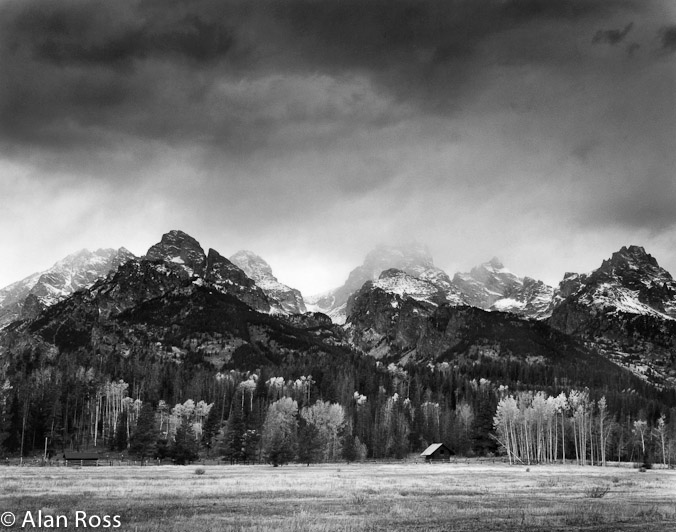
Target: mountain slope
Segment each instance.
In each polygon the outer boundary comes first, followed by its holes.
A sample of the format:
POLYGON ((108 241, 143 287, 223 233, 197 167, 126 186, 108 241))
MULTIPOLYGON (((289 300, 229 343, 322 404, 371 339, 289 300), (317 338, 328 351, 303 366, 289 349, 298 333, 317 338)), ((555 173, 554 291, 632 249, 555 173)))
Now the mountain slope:
POLYGON ((461 292, 469 305, 488 310, 495 310, 514 313, 526 317, 541 319, 548 316, 551 311, 550 305, 554 292, 553 288, 541 282, 528 277, 520 278, 508 270, 497 258, 473 268, 469 273, 456 273, 453 279, 453 283, 461 292))
POLYGON ((313 309, 328 314, 335 323, 344 323, 347 318, 347 302, 351 295, 356 292, 368 281, 373 281, 378 279, 383 271, 393 269, 399 270, 412 277, 434 285, 444 291, 446 300, 456 304, 462 304, 464 300, 445 272, 434 265, 428 249, 424 246, 417 244, 405 246, 380 246, 368 253, 363 264, 351 271, 344 285, 325 294, 307 299, 308 306, 313 309))
POLYGON ((376 282, 368 282, 350 300, 351 311, 346 325, 349 341, 362 351, 386 363, 405 364, 409 363, 424 364, 448 363, 455 367, 459 365, 498 377, 504 381, 527 380, 535 376, 553 386, 562 382, 576 382, 591 386, 600 386, 612 379, 625 383, 634 382, 630 374, 572 337, 553 329, 543 321, 527 320, 517 316, 496 311, 490 312, 474 307, 443 304, 437 305, 405 295, 400 295, 378 287, 376 282))
POLYGON ((94 252, 83 250, 68 256, 54 264, 50 269, 27 277, 0 290, 0 328, 17 319, 35 316, 42 309, 64 299, 76 291, 90 286, 98 279, 117 269, 122 264, 136 257, 123 247, 119 249, 100 249, 94 252))
POLYGON ((214 250, 210 248, 207 255, 197 240, 180 230, 172 230, 162 236, 161 241, 149 248, 144 260, 162 264, 181 277, 193 280, 196 284, 207 283, 215 287, 220 291, 234 296, 260 312, 270 312, 270 303, 265 293, 237 266, 214 250))
POLYGON ((241 250, 230 257, 230 261, 246 273, 247 276, 254 280, 257 286, 261 288, 271 301, 274 308, 283 313, 292 314, 301 314, 307 311, 301 292, 279 282, 272 272, 271 268, 267 262, 253 252, 245 250, 241 250))
POLYGON ((559 296, 549 321, 553 327, 597 346, 611 359, 649 380, 661 384, 676 383, 676 358, 674 354, 676 347, 676 284, 669 273, 658 265, 657 260, 638 246, 629 246, 621 249, 589 275, 568 274, 559 288, 559 296))
MULTIPOLYGON (((293 319, 281 320, 269 315, 270 306, 266 295, 242 270, 212 249, 206 255, 196 239, 180 231, 170 231, 141 259, 127 261, 105 279, 100 279, 90 287, 41 312, 35 320, 12 324, 3 339, 7 345, 30 345, 34 357, 50 357, 49 353, 80 357, 99 356, 107 364, 116 367, 130 359, 158 368, 157 364, 183 364, 188 361, 215 370, 228 366, 253 369, 259 364, 278 364, 288 356, 302 356, 321 353, 347 354, 351 350, 343 340, 343 333, 324 316, 307 314, 293 319)), ((153 374, 138 378, 158 378, 153 374)))

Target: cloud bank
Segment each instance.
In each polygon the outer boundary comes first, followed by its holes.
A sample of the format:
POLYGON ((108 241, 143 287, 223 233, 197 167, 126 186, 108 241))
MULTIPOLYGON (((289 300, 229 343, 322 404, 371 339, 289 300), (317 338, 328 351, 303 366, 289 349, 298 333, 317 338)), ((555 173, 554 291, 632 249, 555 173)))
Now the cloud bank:
POLYGON ((7 230, 0 240, 13 259, 0 273, 3 286, 83 246, 127 245, 140 254, 170 228, 181 228, 225 254, 249 247, 269 260, 282 280, 309 292, 337 285, 370 247, 384 241, 416 239, 430 244, 438 264, 453 273, 498 254, 514 271, 556 282, 566 269, 592 268, 622 244, 640 243, 676 273, 675 227, 676 79, 676 13, 669 0, 217 0, 161 0, 89 1, 1 0, 0 7, 0 174, 3 184, 0 219, 7 230))

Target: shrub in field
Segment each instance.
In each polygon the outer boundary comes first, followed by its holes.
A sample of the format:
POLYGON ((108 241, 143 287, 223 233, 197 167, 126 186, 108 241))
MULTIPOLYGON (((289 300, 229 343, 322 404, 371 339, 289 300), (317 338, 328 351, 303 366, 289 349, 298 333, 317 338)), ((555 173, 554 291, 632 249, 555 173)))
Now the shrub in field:
POLYGON ((367 501, 369 497, 367 493, 361 492, 356 492, 352 494, 351 499, 351 503, 354 505, 364 505, 367 501))
POLYGON ((581 508, 580 511, 576 512, 571 515, 564 516, 564 523, 570 527, 584 527, 605 524, 606 519, 602 513, 595 509, 591 508, 581 508))
POLYGON ((605 496, 610 490, 610 486, 593 486, 585 489, 585 496, 588 498, 601 498, 605 496))

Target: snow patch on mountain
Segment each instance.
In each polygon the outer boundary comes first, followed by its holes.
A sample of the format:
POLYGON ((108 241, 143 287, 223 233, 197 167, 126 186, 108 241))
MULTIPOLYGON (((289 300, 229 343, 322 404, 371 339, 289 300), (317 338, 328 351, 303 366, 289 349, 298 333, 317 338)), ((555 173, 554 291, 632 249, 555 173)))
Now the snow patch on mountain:
POLYGON ((366 282, 379 280, 382 272, 392 269, 401 271, 407 275, 406 281, 399 279, 392 279, 382 282, 383 289, 398 290, 405 294, 409 290, 420 297, 424 291, 444 292, 446 301, 452 304, 464 304, 465 300, 446 272, 435 266, 429 248, 417 242, 402 246, 379 246, 367 254, 362 265, 352 270, 343 286, 325 293, 307 298, 306 303, 310 309, 329 315, 335 323, 344 324, 347 317, 346 304, 350 296, 359 290, 366 282))
POLYGON ((133 254, 123 247, 118 249, 99 249, 94 252, 84 249, 72 254, 60 260, 47 270, 33 274, 0 290, 0 327, 4 327, 9 323, 22 317, 25 307, 26 300, 30 295, 32 299, 31 309, 36 306, 42 308, 50 306, 64 299, 79 290, 90 287, 99 279, 104 277, 124 263, 135 258, 133 254))
POLYGON ((400 270, 390 269, 383 272, 377 280, 372 283, 374 288, 379 288, 389 293, 397 295, 402 298, 409 297, 416 300, 429 302, 436 305, 446 301, 446 296, 443 290, 433 283, 410 275, 400 270))
POLYGON ((272 269, 266 261, 256 254, 250 251, 242 250, 229 257, 232 262, 245 272, 249 277, 255 281, 256 285, 262 289, 271 300, 272 306, 277 312, 288 314, 297 314, 304 313, 308 310, 303 299, 301 292, 282 283, 273 275, 272 269))
POLYGON ((455 274, 453 281, 469 305, 488 310, 514 313, 526 317, 538 319, 546 319, 551 313, 551 303, 554 293, 554 289, 540 281, 528 277, 520 278, 503 265, 499 259, 495 258, 474 268, 469 272, 455 274))

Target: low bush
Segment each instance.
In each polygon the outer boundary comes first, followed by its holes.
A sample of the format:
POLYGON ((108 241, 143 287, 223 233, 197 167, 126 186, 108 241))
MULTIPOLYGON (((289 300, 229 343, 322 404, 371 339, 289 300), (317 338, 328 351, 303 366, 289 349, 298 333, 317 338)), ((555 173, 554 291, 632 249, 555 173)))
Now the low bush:
POLYGON ((585 489, 585 496, 588 498, 601 498, 605 496, 610 490, 610 486, 593 486, 585 489))

